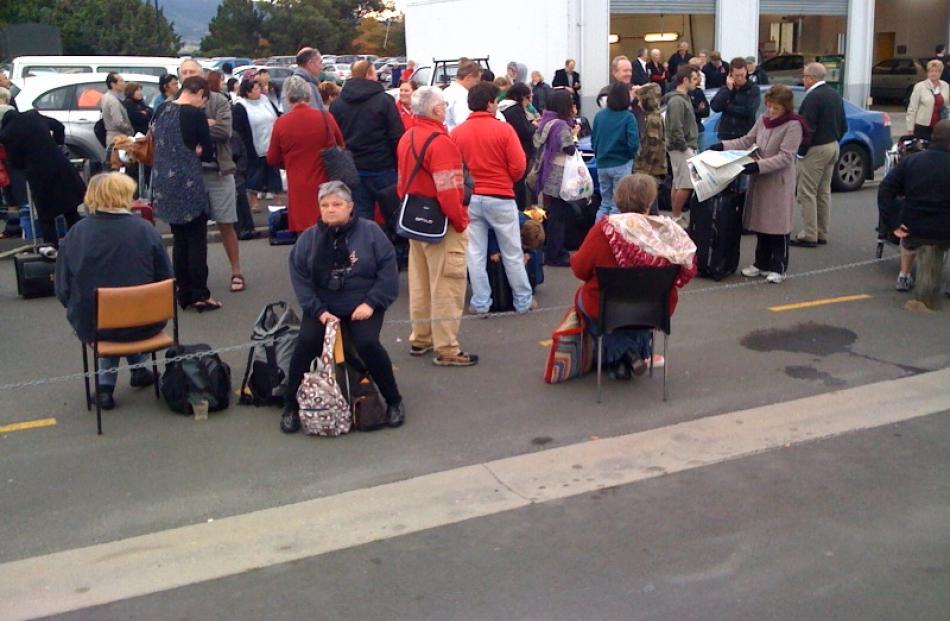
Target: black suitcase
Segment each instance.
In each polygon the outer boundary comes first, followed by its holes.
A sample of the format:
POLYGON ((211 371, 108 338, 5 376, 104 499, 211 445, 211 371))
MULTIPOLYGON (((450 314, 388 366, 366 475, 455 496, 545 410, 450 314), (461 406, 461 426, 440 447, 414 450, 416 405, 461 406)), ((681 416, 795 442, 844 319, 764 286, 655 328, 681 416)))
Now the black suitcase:
POLYGON ((697 246, 696 259, 699 274, 718 281, 736 271, 739 263, 740 245, 742 229, 742 195, 728 189, 705 201, 699 202, 694 195, 692 199, 688 233, 697 246))
POLYGON ((24 298, 48 297, 54 295, 55 261, 49 260, 34 252, 25 252, 14 257, 18 294, 24 298))
POLYGON ((489 259, 487 262, 487 271, 491 289, 492 303, 490 308, 490 312, 506 312, 514 310, 513 297, 513 293, 505 271, 504 264, 502 261, 494 262, 489 259))

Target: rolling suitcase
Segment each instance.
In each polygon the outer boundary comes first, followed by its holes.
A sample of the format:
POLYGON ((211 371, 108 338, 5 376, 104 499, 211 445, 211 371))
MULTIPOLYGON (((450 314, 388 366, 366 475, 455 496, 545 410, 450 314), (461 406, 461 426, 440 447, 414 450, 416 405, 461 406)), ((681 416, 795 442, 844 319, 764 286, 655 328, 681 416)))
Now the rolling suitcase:
MULTIPOLYGON (((18 295, 24 298, 48 297, 54 295, 55 283, 55 260, 48 259, 39 254, 38 250, 37 235, 33 234, 32 238, 33 250, 14 256, 14 263, 18 295)), ((34 232, 37 224, 35 209, 29 189, 27 187, 27 196, 29 208, 29 218, 34 232)))
POLYGON ((491 290, 492 304, 488 312, 506 312, 514 310, 513 297, 513 293, 506 275, 503 261, 495 262, 489 259, 487 262, 487 271, 491 290))
POLYGON ((741 204, 743 196, 730 187, 717 195, 700 203, 694 195, 692 199, 688 233, 697 246, 696 259, 699 274, 717 281, 735 272, 738 267, 742 226, 742 213, 741 204))

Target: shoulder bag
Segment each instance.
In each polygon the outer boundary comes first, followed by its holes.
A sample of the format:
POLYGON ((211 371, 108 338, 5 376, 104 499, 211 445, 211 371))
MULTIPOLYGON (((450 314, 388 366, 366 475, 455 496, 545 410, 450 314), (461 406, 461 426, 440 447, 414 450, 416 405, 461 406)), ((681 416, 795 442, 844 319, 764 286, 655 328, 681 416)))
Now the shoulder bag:
POLYGON ((333 145, 322 149, 320 154, 328 175, 331 180, 341 181, 353 190, 359 185, 360 181, 359 175, 351 152, 337 145, 335 138, 329 128, 329 119, 330 113, 324 112, 324 119, 327 142, 333 145))
MULTIPOLYGON (((431 243, 441 242, 448 230, 448 222, 437 199, 411 194, 407 192, 401 203, 396 226, 398 235, 410 239, 431 243)), ((429 146, 440 134, 432 133, 423 145, 421 152, 417 154, 410 134, 410 147, 416 158, 416 164, 406 184, 407 191, 421 169, 425 153, 429 146)))

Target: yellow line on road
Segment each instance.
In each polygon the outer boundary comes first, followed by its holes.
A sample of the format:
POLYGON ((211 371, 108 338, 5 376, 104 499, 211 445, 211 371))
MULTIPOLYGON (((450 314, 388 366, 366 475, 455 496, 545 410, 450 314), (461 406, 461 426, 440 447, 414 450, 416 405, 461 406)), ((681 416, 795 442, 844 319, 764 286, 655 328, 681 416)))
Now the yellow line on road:
POLYGON ((553 339, 549 339, 545 340, 539 341, 539 345, 542 347, 550 347, 553 343, 553 339))
POLYGON ((832 304, 857 301, 869 299, 873 296, 864 294, 853 295, 822 299, 798 303, 783 305, 769 307, 768 310, 775 312, 783 312, 815 307, 832 304))
POLYGON ((57 420, 54 418, 46 418, 27 421, 1 426, 0 427, 0 434, 39 428, 49 427, 57 425, 57 420))

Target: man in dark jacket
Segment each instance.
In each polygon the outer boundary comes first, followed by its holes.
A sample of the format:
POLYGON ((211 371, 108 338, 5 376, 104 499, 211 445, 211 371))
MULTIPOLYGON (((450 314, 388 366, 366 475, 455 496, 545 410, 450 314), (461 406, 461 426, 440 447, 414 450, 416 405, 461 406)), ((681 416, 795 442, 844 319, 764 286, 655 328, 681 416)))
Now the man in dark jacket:
POLYGON ((799 113, 806 121, 811 131, 810 144, 800 146, 797 187, 797 201, 802 213, 803 229, 798 235, 791 238, 790 245, 811 248, 827 243, 831 202, 831 183, 839 155, 839 142, 849 128, 841 96, 823 81, 827 70, 821 63, 810 63, 803 69, 803 80, 807 93, 799 109, 799 113))
MULTIPOLYGON (((638 55, 633 64, 632 83, 638 86, 651 83, 650 73, 647 67, 650 61, 649 54, 649 48, 642 48, 638 51, 638 55)), ((675 76, 675 71, 670 73, 675 76)))
MULTIPOLYGON (((945 174, 950 168, 950 120, 941 120, 935 126, 929 147, 924 151, 907 156, 885 177, 879 188, 878 203, 882 216, 883 234, 892 232, 901 239, 901 265, 896 287, 898 291, 908 291, 915 285, 911 274, 916 254, 916 249, 923 245, 935 245, 943 253, 950 247, 950 175, 945 174), (898 196, 905 196, 902 204, 897 200, 898 196)), ((938 265, 944 262, 938 256, 938 265)))
POLYGON ((762 67, 758 65, 757 58, 753 56, 749 56, 745 58, 749 79, 750 82, 757 85, 769 85, 769 80, 767 75, 762 67))
POLYGON ((404 131, 404 127, 393 98, 386 94, 384 87, 378 82, 373 63, 365 60, 353 63, 350 81, 346 82, 339 97, 332 102, 330 109, 342 132, 348 149, 353 155, 361 185, 353 190, 357 216, 373 220, 376 193, 395 184, 397 179, 397 167, 396 148, 404 131))
POLYGON ((726 83, 729 67, 722 62, 721 54, 717 51, 712 51, 709 56, 710 60, 702 69, 702 72, 706 77, 705 88, 709 89, 722 87, 726 83))
POLYGON ((668 71, 671 76, 675 75, 679 66, 683 63, 687 63, 693 57, 689 52, 689 44, 686 40, 679 42, 678 51, 671 56, 668 62, 668 71))
POLYGON ((759 87, 748 80, 748 75, 745 58, 734 58, 730 64, 730 73, 726 80, 726 84, 722 86, 710 103, 711 110, 722 113, 718 128, 719 140, 730 140, 740 138, 746 135, 755 124, 761 100, 761 93, 759 87))

